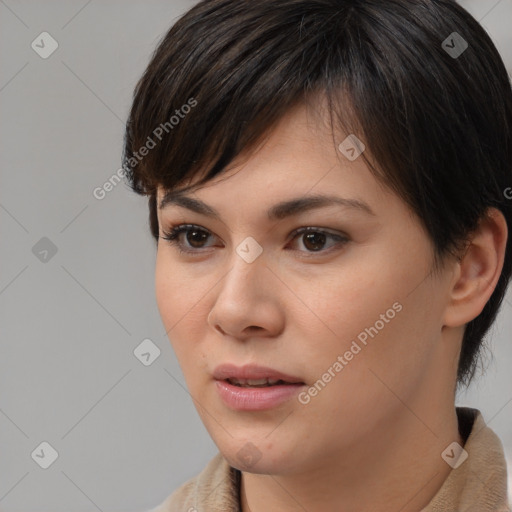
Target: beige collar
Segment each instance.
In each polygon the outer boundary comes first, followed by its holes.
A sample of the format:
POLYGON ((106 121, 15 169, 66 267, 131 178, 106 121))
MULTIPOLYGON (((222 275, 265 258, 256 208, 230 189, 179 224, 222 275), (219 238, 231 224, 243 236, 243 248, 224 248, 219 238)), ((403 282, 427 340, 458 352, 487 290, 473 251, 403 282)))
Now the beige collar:
POLYGON ((495 433, 487 426, 480 412, 476 409, 464 407, 456 407, 461 438, 466 439, 464 448, 468 455, 467 459, 457 468, 451 471, 442 486, 429 504, 420 512, 442 512, 449 511, 474 512, 507 512, 511 509, 507 504, 507 468, 502 443, 495 433))

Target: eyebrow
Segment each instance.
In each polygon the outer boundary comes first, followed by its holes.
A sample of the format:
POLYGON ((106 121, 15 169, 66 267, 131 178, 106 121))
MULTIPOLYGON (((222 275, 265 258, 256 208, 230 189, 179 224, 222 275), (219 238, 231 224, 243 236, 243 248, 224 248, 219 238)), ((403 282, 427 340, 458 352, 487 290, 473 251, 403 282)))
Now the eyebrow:
MULTIPOLYGON (((376 216, 370 206, 359 200, 346 198, 330 195, 317 194, 295 198, 278 203, 272 206, 267 212, 269 220, 279 220, 311 210, 330 206, 337 205, 361 211, 369 215, 376 216)), ((206 216, 221 220, 221 216, 214 208, 200 200, 187 196, 182 193, 173 191, 169 191, 163 196, 158 209, 162 209, 169 205, 173 204, 206 216)))

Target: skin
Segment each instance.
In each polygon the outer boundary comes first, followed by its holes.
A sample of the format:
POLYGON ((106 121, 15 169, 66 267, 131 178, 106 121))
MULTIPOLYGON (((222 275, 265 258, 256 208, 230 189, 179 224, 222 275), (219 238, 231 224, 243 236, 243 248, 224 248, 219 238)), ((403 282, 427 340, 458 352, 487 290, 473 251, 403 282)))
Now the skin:
MULTIPOLYGON (((155 281, 158 307, 200 417, 225 459, 242 472, 241 499, 243 512, 294 511, 420 511, 438 491, 451 469, 440 456, 452 441, 464 444, 458 432, 454 403, 457 365, 464 325, 480 313, 496 286, 503 264, 507 232, 505 218, 497 210, 479 227, 461 262, 449 257, 440 275, 431 275, 432 245, 418 219, 397 196, 377 183, 361 157, 351 162, 333 144, 332 134, 320 108, 315 115, 301 104, 288 112, 255 153, 240 155, 225 173, 189 195, 205 202, 221 212, 222 222, 171 204, 158 212, 160 235, 173 224, 194 223, 211 235, 205 240, 179 235, 183 246, 201 256, 181 255, 176 246, 160 238, 157 254, 155 281), (294 398, 272 410, 239 412, 230 409, 220 399, 211 373, 218 364, 229 362, 240 365, 254 362, 298 377, 312 387, 365 328, 373 326, 396 301, 403 307, 306 406, 294 398), (265 211, 279 201, 314 193, 324 193, 362 200, 375 212, 374 216, 334 205, 270 223, 265 211), (322 249, 317 253, 303 234, 291 239, 292 230, 308 226, 347 236, 345 245, 328 238, 316 244, 322 249), (250 265, 235 252, 236 247, 250 235, 264 250, 250 265), (245 463, 236 454, 250 442, 255 446, 260 459, 245 463)), ((338 144, 347 135, 337 135, 338 144)))

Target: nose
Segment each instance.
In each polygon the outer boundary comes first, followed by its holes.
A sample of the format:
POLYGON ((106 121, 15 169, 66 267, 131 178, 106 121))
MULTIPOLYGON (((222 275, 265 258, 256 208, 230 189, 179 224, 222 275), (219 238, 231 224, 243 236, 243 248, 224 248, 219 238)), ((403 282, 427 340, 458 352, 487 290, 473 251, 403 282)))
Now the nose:
POLYGON ((214 303, 208 315, 208 324, 220 334, 238 339, 244 339, 255 336, 276 336, 282 328, 283 322, 283 313, 279 293, 282 288, 273 271, 268 267, 264 257, 260 256, 250 263, 235 253, 232 266, 215 287, 216 295, 214 303))

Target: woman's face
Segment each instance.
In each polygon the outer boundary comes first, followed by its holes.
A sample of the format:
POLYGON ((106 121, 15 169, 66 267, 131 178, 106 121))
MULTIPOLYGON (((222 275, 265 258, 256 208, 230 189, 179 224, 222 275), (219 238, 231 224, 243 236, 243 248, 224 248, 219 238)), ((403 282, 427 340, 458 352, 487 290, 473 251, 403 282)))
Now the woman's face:
MULTIPOLYGON (((372 458, 371 443, 385 441, 399 422, 426 421, 430 403, 454 399, 446 390, 453 389, 458 350, 441 342, 450 272, 435 277, 431 276, 431 244, 418 221, 398 197, 378 185, 360 156, 352 161, 334 144, 328 128, 302 106, 291 111, 278 125, 261 149, 244 160, 236 160, 229 171, 188 196, 203 202, 218 213, 219 219, 170 203, 158 211, 161 237, 175 225, 192 224, 197 227, 177 236, 185 253, 165 239, 159 239, 156 267, 156 293, 159 311, 200 416, 216 445, 232 466, 255 473, 280 474, 307 471, 359 457, 372 458), (231 364, 242 370, 251 364, 278 371, 303 383, 262 389, 236 387, 213 377, 220 365, 231 364), (368 209, 336 204, 269 217, 267 213, 278 203, 314 195, 328 195, 365 203, 368 209), (294 235, 295 229, 311 227, 313 232, 294 235)), ((158 190, 158 205, 163 197, 163 189, 158 190)))

